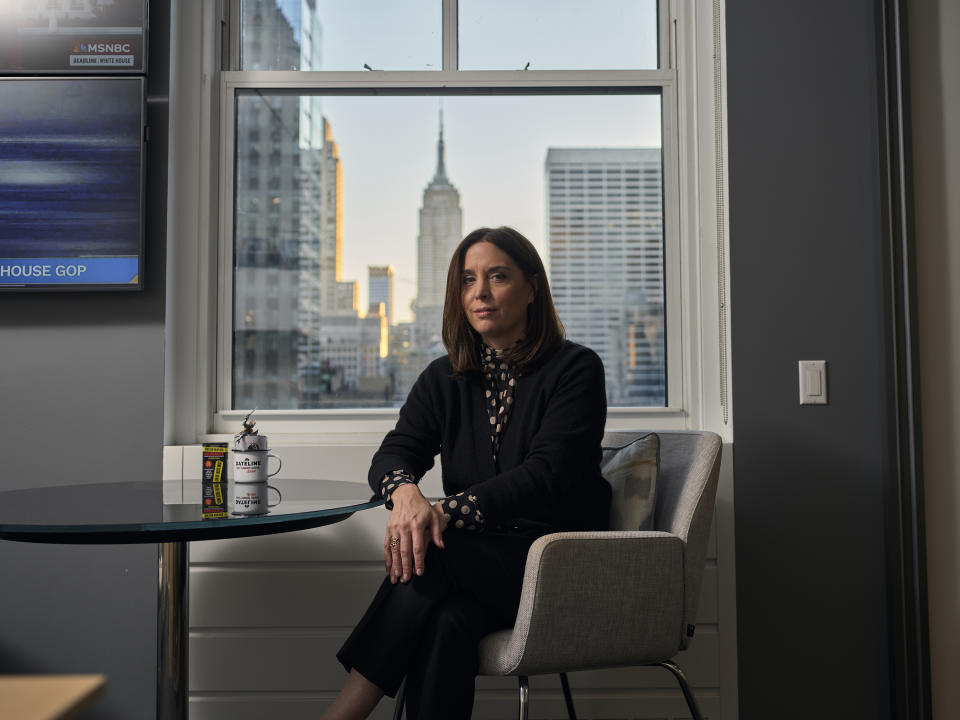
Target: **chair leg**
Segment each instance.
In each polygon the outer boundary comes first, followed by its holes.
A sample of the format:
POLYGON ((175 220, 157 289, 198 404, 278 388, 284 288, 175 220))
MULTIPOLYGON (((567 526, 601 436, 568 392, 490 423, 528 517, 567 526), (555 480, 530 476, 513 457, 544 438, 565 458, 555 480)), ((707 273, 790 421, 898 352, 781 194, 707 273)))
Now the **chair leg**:
POLYGON ((393 718, 393 720, 400 720, 403 714, 405 700, 406 680, 404 680, 401 685, 396 696, 395 707, 393 718))
POLYGON ((569 720, 577 720, 571 693, 568 679, 566 673, 559 673, 569 720))
POLYGON ((528 720, 529 708, 529 703, 528 699, 529 695, 528 677, 524 675, 518 676, 519 688, 519 720, 528 720))
POLYGON ((669 660, 658 662, 652 664, 668 669, 674 675, 678 682, 692 716, 693 720, 703 720, 703 717, 697 705, 691 689, 681 668, 677 664, 669 660))

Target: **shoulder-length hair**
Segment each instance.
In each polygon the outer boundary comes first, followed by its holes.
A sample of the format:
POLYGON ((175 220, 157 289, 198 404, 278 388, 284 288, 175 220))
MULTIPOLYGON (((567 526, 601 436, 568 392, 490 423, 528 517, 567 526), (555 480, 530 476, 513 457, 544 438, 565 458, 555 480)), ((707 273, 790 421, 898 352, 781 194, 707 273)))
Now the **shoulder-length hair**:
POLYGON ((503 226, 495 229, 483 227, 468 234, 461 242, 452 256, 448 272, 442 326, 442 339, 452 363, 454 376, 480 371, 479 347, 481 340, 479 334, 471 327, 462 305, 463 270, 467 249, 479 242, 490 242, 510 257, 535 289, 534 299, 527 307, 527 323, 524 337, 511 353, 511 361, 521 370, 557 350, 564 340, 564 329, 554 305, 545 268, 533 244, 519 232, 509 227, 503 226))

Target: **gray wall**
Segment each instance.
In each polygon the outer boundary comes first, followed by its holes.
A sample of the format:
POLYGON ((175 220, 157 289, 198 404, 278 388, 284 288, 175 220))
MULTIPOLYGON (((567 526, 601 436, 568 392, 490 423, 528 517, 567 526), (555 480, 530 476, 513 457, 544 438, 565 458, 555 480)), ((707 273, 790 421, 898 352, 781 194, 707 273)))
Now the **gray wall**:
POLYGON ((728 98, 734 455, 740 718, 889 718, 890 710, 885 503, 889 448, 882 227, 876 5, 872 0, 773 2, 766 0, 727 0, 728 98), (827 360, 830 405, 798 406, 798 359, 827 360))
MULTIPOLYGON (((6 453, 0 477, 0 491, 38 486, 94 483, 117 477, 117 468, 134 468, 137 476, 156 480, 157 508, 161 497, 163 351, 169 13, 166 2, 152 2, 147 114, 153 140, 148 147, 146 262, 145 291, 137 293, 0 294, 0 413, 0 430, 6 453)), ((109 678, 105 697, 83 717, 122 720, 151 717, 155 710, 157 545, 105 546, 34 545, 0 541, 0 673, 105 673, 109 678)))
MULTIPOLYGON (((727 0, 733 374, 741 717, 889 717, 884 502, 887 473, 883 298, 874 5, 870 0, 787 2, 727 0), (831 405, 824 407, 798 407, 796 361, 825 358, 829 363, 831 405)), ((147 288, 142 294, 0 295, 0 395, 3 399, 0 431, 13 449, 0 476, 0 489, 100 480, 104 467, 130 462, 159 478, 162 429, 166 44, 166 3, 154 2, 151 9, 151 116, 147 288)), ((62 547, 0 542, 0 672, 107 672, 107 695, 88 718, 149 717, 154 708, 156 547, 152 546, 62 547)), ((956 301, 943 264, 957 265, 944 238, 921 251, 921 277, 936 280, 926 305, 956 301)), ((950 551, 940 556, 940 593, 931 581, 931 604, 955 619, 957 580, 950 551)), ((956 457, 941 468, 940 503, 929 501, 942 536, 950 541, 957 493, 945 476, 956 457)), ((933 184, 947 172, 935 149, 946 144, 942 134, 921 168, 933 184)), ((957 334, 946 313, 926 321, 927 338, 943 333, 956 346, 957 334)), ((927 376, 953 387, 947 358, 925 365, 927 376)), ((956 706, 956 690, 934 688, 935 707, 956 706)), ((936 406, 934 419, 958 421, 955 401, 936 406)), ((944 195, 934 196, 934 210, 951 231, 944 195)), ((943 111, 933 108, 923 121, 943 133, 943 111)), ((936 84, 926 92, 935 99, 942 92, 936 84)))
POLYGON ((960 665, 960 486, 960 443, 956 442, 960 421, 960 385, 957 378, 960 356, 960 209, 957 199, 960 195, 960 114, 960 45, 956 37, 960 24, 960 4, 954 0, 914 0, 909 3, 910 79, 912 108, 914 181, 923 438, 923 455, 926 514, 932 701, 934 719, 960 718, 960 684, 956 680, 956 670, 960 665))

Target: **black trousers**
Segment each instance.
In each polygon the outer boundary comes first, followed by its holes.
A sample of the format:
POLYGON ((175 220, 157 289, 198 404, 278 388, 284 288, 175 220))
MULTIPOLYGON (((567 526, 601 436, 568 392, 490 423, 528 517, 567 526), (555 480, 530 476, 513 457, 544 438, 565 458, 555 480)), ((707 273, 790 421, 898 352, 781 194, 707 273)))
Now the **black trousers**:
POLYGON ((474 682, 478 669, 478 643, 486 633, 512 626, 516 618, 526 559, 531 543, 543 532, 487 531, 477 534, 453 530, 444 534, 445 550, 429 545, 423 575, 395 585, 385 578, 371 605, 337 655, 348 672, 353 668, 392 697, 396 695, 403 678, 407 677, 406 710, 409 720, 456 720, 470 718, 474 695, 474 682))

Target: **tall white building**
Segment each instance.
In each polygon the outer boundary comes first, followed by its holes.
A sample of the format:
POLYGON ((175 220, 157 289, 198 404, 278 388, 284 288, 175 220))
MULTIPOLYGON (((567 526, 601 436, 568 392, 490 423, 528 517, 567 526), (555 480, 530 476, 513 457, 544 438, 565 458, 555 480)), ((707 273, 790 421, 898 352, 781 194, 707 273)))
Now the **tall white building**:
POLYGON ((547 153, 546 174, 550 283, 557 308, 570 340, 589 346, 599 354, 605 366, 608 401, 612 405, 664 406, 665 402, 664 266, 662 160, 660 148, 550 148, 547 153))
POLYGON ((424 191, 419 223, 420 227, 417 243, 418 272, 417 279, 417 296, 413 306, 415 315, 415 344, 419 347, 436 344, 440 338, 442 314, 446 287, 446 277, 451 256, 462 238, 462 212, 459 192, 446 176, 442 113, 441 111, 437 151, 438 157, 435 175, 424 191))

